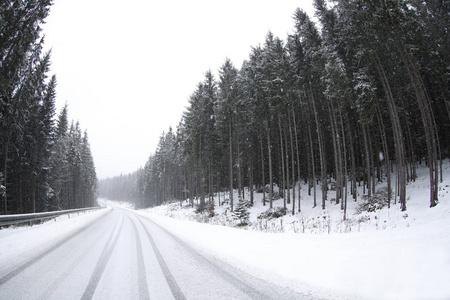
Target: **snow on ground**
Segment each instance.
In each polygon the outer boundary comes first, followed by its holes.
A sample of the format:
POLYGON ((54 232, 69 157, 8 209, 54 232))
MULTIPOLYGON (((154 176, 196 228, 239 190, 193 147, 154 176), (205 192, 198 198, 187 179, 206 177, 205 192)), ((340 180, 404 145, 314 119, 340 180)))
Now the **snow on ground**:
MULTIPOLYGON (((306 196, 306 187, 302 188, 302 213, 267 221, 256 218, 269 207, 261 204, 262 194, 255 194, 255 204, 252 208, 250 216, 251 226, 236 227, 227 204, 219 206, 217 196, 215 209, 216 217, 210 218, 198 214, 184 202, 181 209, 179 202, 139 211, 142 215, 148 216, 206 255, 221 259, 253 275, 281 286, 285 286, 314 298, 333 299, 450 299, 450 174, 450 162, 444 162, 444 182, 439 184, 439 205, 429 209, 429 195, 427 169, 422 167, 418 170, 419 178, 407 186, 407 212, 401 212, 398 203, 390 208, 356 214, 356 209, 361 197, 356 204, 349 200, 348 221, 343 223, 339 206, 328 202, 325 211, 318 206, 312 209, 312 197, 306 196)), ((5 262, 15 258, 14 264, 19 265, 45 249, 52 241, 60 239, 99 216, 106 213, 110 208, 89 213, 62 217, 41 225, 0 230, 0 258, 5 262)), ((282 200, 276 200, 273 207, 283 206, 282 200)), ((131 208, 130 204, 120 203, 121 207, 131 208)), ((376 189, 383 189, 386 183, 378 185, 376 189)), ((335 197, 331 191, 327 198, 335 197)), ((117 205, 116 201, 107 203, 117 205)), ((322 196, 318 193, 318 202, 322 196)), ((225 198, 222 192, 221 201, 225 198)))
POLYGON ((59 216, 39 225, 14 227, 6 228, 0 230, 0 258, 1 260, 0 265, 9 261, 18 259, 21 261, 13 261, 17 266, 21 266, 21 262, 25 262, 32 258, 46 249, 56 241, 61 239, 72 232, 81 228, 88 223, 107 213, 112 208, 106 208, 93 211, 88 211, 63 215, 59 216))
POLYGON ((100 198, 98 202, 108 206, 114 206, 123 208, 128 209, 134 209, 135 207, 135 205, 131 203, 124 201, 112 201, 104 198, 100 198))
MULTIPOLYGON (((400 211, 398 204, 372 212, 355 213, 362 197, 355 203, 349 199, 347 221, 343 222, 340 206, 328 202, 325 211, 320 206, 312 208, 313 198, 306 195, 306 188, 302 188, 302 213, 267 221, 256 218, 269 207, 261 204, 262 194, 255 194, 255 205, 251 208, 250 220, 252 225, 244 227, 235 227, 228 205, 219 206, 217 196, 215 210, 216 216, 212 218, 198 214, 184 202, 181 209, 179 202, 140 211, 148 215, 192 245, 211 255, 223 259, 238 268, 282 286, 288 286, 300 292, 307 293, 323 298, 340 299, 346 298, 391 299, 450 299, 450 171, 450 163, 444 162, 444 181, 439 186, 439 204, 433 208, 429 208, 428 170, 422 166, 418 170, 418 179, 407 186, 407 212, 400 211)), ((281 200, 276 200, 273 207, 284 205, 281 200)), ((385 187, 385 183, 376 187, 381 190, 385 187)), ((331 191, 328 200, 335 196, 331 191)), ((317 202, 322 197, 318 193, 317 202)))

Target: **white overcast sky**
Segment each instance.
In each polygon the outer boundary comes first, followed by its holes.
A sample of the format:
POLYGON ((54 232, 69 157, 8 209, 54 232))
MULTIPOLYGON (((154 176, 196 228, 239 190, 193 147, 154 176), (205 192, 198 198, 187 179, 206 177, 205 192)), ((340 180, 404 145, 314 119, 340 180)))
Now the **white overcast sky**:
POLYGON ((230 58, 236 67, 240 68, 243 61, 248 58, 252 47, 263 43, 269 30, 285 41, 287 34, 293 32, 294 24, 292 16, 298 6, 313 16, 312 0, 281 0, 277 1, 253 0, 202 1, 198 0, 181 1, 126 0, 57 0, 53 5, 44 27, 46 48, 52 48, 52 65, 51 74, 56 74, 58 82, 57 91, 57 114, 65 103, 68 103, 70 119, 79 120, 81 127, 87 129, 98 177, 102 178, 131 173, 144 165, 150 154, 155 152, 161 134, 171 126, 175 130, 188 103, 188 99, 209 68, 215 74, 226 58, 230 58))

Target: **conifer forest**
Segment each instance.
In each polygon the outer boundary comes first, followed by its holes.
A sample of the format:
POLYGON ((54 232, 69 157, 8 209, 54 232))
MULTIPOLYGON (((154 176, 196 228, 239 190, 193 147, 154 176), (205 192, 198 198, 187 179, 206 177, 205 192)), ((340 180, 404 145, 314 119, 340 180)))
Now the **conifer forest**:
POLYGON ((27 1, 2 1, 0 5, 0 194, 0 214, 29 213, 95 206, 97 202, 97 178, 87 132, 82 130, 78 122, 69 123, 67 105, 56 115, 55 101, 57 80, 55 75, 50 75, 51 52, 43 52, 44 38, 42 34, 42 26, 52 4, 52 0, 31 0, 27 1))
POLYGON ((294 213, 302 210, 302 194, 314 195, 314 205, 324 209, 329 202, 327 190, 336 194, 333 199, 345 212, 347 201, 358 201, 357 186, 363 186, 365 195, 371 196, 378 182, 387 182, 388 205, 399 200, 402 211, 407 209, 406 189, 408 184, 416 179, 417 164, 427 164, 430 192, 427 201, 431 208, 439 204, 438 186, 442 179, 442 161, 450 156, 450 1, 394 0, 314 0, 316 12, 314 19, 299 8, 292 13, 294 28, 287 37, 278 37, 268 32, 264 41, 252 47, 248 57, 239 68, 226 58, 217 73, 207 69, 203 80, 194 86, 186 109, 177 127, 161 134, 158 145, 142 168, 130 174, 104 179, 98 182, 87 133, 78 122, 69 122, 67 105, 57 114, 55 106, 57 76, 50 73, 51 51, 45 52, 42 28, 53 1, 48 0, 10 1, 0 3, 0 209, 1 214, 36 212, 94 206, 99 195, 112 199, 132 201, 139 208, 155 206, 168 201, 189 199, 201 211, 207 208, 208 202, 219 191, 228 191, 231 210, 237 207, 246 187, 250 191, 249 202, 253 202, 255 192, 263 193, 263 202, 272 208, 272 200, 282 198, 284 208, 294 213), (307 190, 300 189, 300 183, 307 183, 307 190), (233 199, 233 190, 237 190, 238 199, 233 199))
MULTIPOLYGON (((194 86, 188 105, 177 127, 161 134, 158 146, 142 168, 131 174, 100 180, 100 195, 112 199, 132 201, 140 208, 158 205, 166 201, 189 199, 200 211, 206 209, 210 199, 218 191, 238 191, 239 198, 244 197, 244 187, 249 187, 251 204, 255 192, 263 193, 263 200, 271 209, 273 199, 282 197, 284 207, 294 214, 302 210, 302 194, 314 195, 314 205, 324 209, 330 203, 326 191, 333 191, 336 203, 345 211, 348 201, 358 201, 356 186, 363 186, 365 195, 372 195, 378 182, 388 182, 388 206, 398 200, 401 210, 407 210, 406 185, 416 179, 416 165, 427 164, 430 192, 426 200, 431 208, 439 204, 438 185, 442 180, 442 160, 450 156, 450 1, 394 0, 315 0, 316 15, 314 20, 300 9, 293 12, 294 31, 284 39, 269 33, 260 45, 253 46, 246 60, 239 69, 229 59, 225 60, 215 76, 211 70, 206 71, 203 81, 194 86), (307 183, 307 190, 300 189, 300 183, 307 183)), ((34 190, 21 190, 22 183, 9 178, 9 170, 23 170, 24 166, 16 157, 12 140, 22 141, 19 132, 4 132, 3 128, 19 121, 9 112, 15 106, 3 101, 1 106, 8 108, 6 125, 2 120, 3 181, 13 192, 4 199, 20 194, 29 196, 34 190)), ((8 95, 18 103, 29 103, 24 89, 33 82, 21 81, 8 95)), ((239 200, 229 193, 231 210, 238 207, 239 200)), ((43 100, 50 86, 40 87, 43 100)), ((32 177, 27 180, 41 187, 32 177)))
POLYGON ((340 0, 222 1, 0 0, 0 299, 400 299, 450 299, 450 0, 340 0))

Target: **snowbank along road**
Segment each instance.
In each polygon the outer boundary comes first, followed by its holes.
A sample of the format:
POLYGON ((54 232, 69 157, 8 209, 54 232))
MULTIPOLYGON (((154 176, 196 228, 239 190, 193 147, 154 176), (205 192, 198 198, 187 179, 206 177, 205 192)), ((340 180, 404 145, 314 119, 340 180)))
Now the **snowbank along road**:
MULTIPOLYGON (((13 259, 14 255, 0 255, 0 293, 0 299, 302 299, 311 298, 261 280, 234 268, 227 264, 198 251, 173 234, 163 228, 149 218, 137 214, 132 211, 116 207, 108 207, 106 211, 68 232, 49 239, 44 247, 36 247, 13 259)), ((18 236, 28 230, 17 232, 14 241, 25 243, 29 235, 18 236)), ((50 226, 58 226, 57 222, 50 226)))

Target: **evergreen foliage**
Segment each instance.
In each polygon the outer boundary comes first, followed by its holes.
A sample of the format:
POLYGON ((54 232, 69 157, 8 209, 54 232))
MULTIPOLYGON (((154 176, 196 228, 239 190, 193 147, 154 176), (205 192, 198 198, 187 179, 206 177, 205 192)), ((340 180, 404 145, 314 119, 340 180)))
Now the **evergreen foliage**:
POLYGON ((264 191, 263 201, 271 208, 273 196, 276 192, 283 197, 283 211, 291 202, 293 214, 301 209, 300 181, 308 182, 308 194, 314 193, 314 204, 326 209, 327 193, 332 185, 336 202, 345 212, 348 197, 357 202, 356 185, 363 185, 366 197, 372 197, 378 182, 388 180, 388 205, 400 201, 402 211, 407 208, 406 189, 407 183, 415 180, 416 165, 425 161, 429 167, 430 207, 438 204, 437 191, 442 174, 440 161, 450 155, 450 76, 449 5, 444 1, 417 1, 411 0, 385 1, 339 0, 335 1, 315 0, 315 6, 320 28, 300 9, 294 12, 295 31, 284 41, 269 32, 263 44, 253 48, 239 70, 227 58, 219 71, 218 81, 209 70, 189 98, 189 104, 177 129, 168 136, 164 134, 155 154, 151 155, 144 168, 131 174, 105 180, 100 183, 101 195, 114 199, 132 199, 141 207, 154 206, 166 201, 189 199, 192 206, 198 198, 205 207, 205 198, 225 189, 231 191, 236 190, 244 202, 243 186, 264 191), (322 200, 316 204, 316 186, 322 188, 322 200))
POLYGON ((238 219, 240 223, 237 225, 241 226, 245 226, 248 225, 249 217, 249 213, 248 208, 249 204, 248 201, 244 200, 245 199, 240 198, 237 205, 236 209, 233 212, 233 216, 237 219, 238 219))
POLYGON ((97 181, 94 165, 86 133, 82 139, 79 126, 73 126, 69 131, 66 106, 55 121, 56 76, 48 77, 51 53, 42 53, 43 40, 40 36, 41 26, 49 11, 52 1, 46 0, 12 1, 1 1, 0 8, 0 197, 0 214, 39 212, 96 205, 96 187, 97 181))

